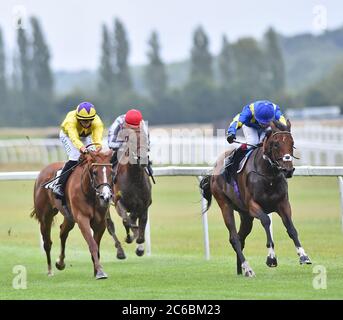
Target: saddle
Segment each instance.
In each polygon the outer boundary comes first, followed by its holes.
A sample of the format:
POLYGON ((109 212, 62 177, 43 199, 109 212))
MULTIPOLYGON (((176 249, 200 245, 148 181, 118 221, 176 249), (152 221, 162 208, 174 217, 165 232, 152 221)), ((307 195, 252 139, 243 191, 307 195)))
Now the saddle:
POLYGON ((239 174, 243 170, 246 163, 249 157, 253 151, 254 149, 247 150, 241 149, 235 149, 232 153, 225 158, 224 163, 223 174, 225 178, 225 179, 229 184, 232 180, 236 181, 237 179, 237 174, 239 174))

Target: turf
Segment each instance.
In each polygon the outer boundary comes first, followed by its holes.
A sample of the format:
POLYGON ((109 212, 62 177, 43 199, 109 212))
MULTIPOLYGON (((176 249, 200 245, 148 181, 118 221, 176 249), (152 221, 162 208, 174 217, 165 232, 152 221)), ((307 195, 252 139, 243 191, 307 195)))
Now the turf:
MULTIPOLYGON (((298 230, 302 244, 313 261, 313 265, 305 266, 300 265, 292 242, 287 235, 279 217, 275 213, 273 218, 274 236, 279 267, 271 269, 265 265, 267 251, 265 247, 266 238, 262 226, 255 220, 253 231, 247 239, 245 254, 256 274, 256 278, 250 279, 235 275, 235 255, 228 241, 228 234, 217 205, 214 203, 209 213, 209 226, 211 258, 208 262, 204 258, 204 252, 200 208, 200 200, 196 179, 189 177, 157 178, 157 183, 153 188, 153 203, 150 210, 152 249, 152 256, 136 257, 135 252, 135 245, 122 242, 127 255, 127 260, 120 261, 115 258, 115 248, 109 235, 105 233, 101 247, 101 261, 109 278, 105 280, 97 281, 93 279, 92 266, 87 246, 76 226, 71 233, 67 243, 66 260, 67 268, 63 271, 58 271, 54 267, 55 277, 47 277, 45 254, 40 247, 39 224, 28 216, 32 207, 33 181, 7 182, 0 182, 1 223, 0 230, 0 299, 207 299, 343 299, 343 255, 343 235, 341 227, 338 183, 336 178, 321 178, 317 177, 305 178, 296 177, 290 180, 290 197, 293 209, 294 223, 298 230), (318 265, 325 266, 327 274, 327 289, 313 289, 313 279, 317 274, 313 273, 313 267, 318 265), (12 283, 16 276, 12 269, 17 265, 25 266, 27 273, 27 289, 14 289, 12 283)), ((53 243, 52 258, 54 262, 59 254, 59 227, 62 217, 57 217, 52 232, 53 243)), ((124 238, 124 231, 118 217, 112 210, 120 240, 124 238)))

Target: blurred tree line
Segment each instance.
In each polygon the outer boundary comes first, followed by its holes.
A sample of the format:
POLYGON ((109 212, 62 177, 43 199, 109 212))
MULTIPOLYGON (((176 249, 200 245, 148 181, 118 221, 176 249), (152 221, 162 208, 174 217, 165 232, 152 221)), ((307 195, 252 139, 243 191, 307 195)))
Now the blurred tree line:
POLYGON ((0 104, 7 109, 0 119, 0 126, 54 126, 59 125, 65 114, 80 102, 86 100, 93 102, 107 126, 120 114, 131 108, 138 108, 142 110, 146 119, 152 124, 191 122, 210 122, 222 119, 230 119, 246 104, 257 99, 270 99, 283 106, 291 106, 295 100, 312 105, 318 105, 335 103, 343 105, 343 96, 338 84, 343 79, 343 64, 322 83, 311 86, 299 95, 292 95, 286 92, 285 75, 285 67, 276 32, 271 27, 265 34, 261 44, 252 38, 243 38, 234 43, 230 43, 224 34, 221 49, 217 57, 211 54, 209 47, 210 41, 202 26, 198 26, 193 32, 188 81, 184 86, 170 87, 165 64, 161 56, 161 43, 157 31, 153 31, 147 40, 147 64, 144 70, 144 84, 150 95, 144 96, 135 91, 129 64, 130 47, 127 32, 123 23, 118 19, 114 20, 113 26, 103 25, 101 51, 98 73, 98 86, 95 92, 83 92, 81 88, 61 97, 55 96, 53 73, 50 66, 50 52, 39 22, 36 17, 31 17, 29 30, 18 28, 17 33, 17 49, 12 62, 11 78, 7 76, 4 38, 0 28, 0 104), (330 86, 331 82, 338 85, 330 86))

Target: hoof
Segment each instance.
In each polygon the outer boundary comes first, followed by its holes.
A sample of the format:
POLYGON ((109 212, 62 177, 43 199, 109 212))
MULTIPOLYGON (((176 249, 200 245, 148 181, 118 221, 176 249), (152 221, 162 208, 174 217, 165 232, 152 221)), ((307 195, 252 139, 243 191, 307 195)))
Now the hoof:
POLYGON ((63 263, 64 264, 60 264, 57 262, 56 261, 55 265, 58 270, 64 270, 65 268, 65 264, 63 263))
POLYGON ((277 265, 277 259, 275 255, 275 257, 267 256, 267 258, 266 263, 268 267, 277 267, 278 263, 277 265))
POLYGON ((141 249, 137 248, 136 251, 136 255, 139 256, 143 256, 144 254, 144 249, 141 249))
POLYGON ((247 277, 251 278, 256 276, 254 272, 250 266, 249 265, 247 261, 246 261, 242 264, 243 274, 246 278, 247 277))
POLYGON ((247 270, 244 272, 244 276, 250 278, 252 278, 256 276, 253 270, 251 269, 252 270, 247 270))
POLYGON ((124 252, 122 250, 121 252, 117 252, 117 257, 116 255, 117 259, 123 260, 126 259, 126 256, 124 252))
POLYGON ((305 255, 304 256, 300 256, 300 260, 299 261, 301 265, 306 264, 312 264, 312 263, 309 257, 305 255))
POLYGON ((128 235, 125 240, 125 242, 129 244, 133 242, 134 238, 135 237, 131 237, 130 235, 128 235))
POLYGON ((54 274, 52 270, 50 270, 49 272, 48 270, 47 276, 50 277, 54 276, 54 274))
POLYGON ((101 270, 99 271, 98 271, 95 277, 96 277, 96 280, 105 279, 109 278, 108 277, 106 273, 101 270))

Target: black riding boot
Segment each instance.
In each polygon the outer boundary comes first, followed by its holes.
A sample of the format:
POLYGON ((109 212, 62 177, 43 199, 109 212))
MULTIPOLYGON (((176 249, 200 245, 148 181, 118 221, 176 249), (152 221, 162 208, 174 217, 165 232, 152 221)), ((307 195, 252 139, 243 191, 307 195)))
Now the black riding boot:
MULTIPOLYGON (((113 170, 115 169, 118 163, 118 159, 117 155, 119 148, 113 148, 113 154, 111 160, 111 162, 113 170)), ((115 174, 113 177, 113 184, 117 183, 116 182, 116 171, 115 174)))
POLYGON ((71 168, 75 165, 76 165, 78 161, 70 160, 65 163, 65 164, 60 175, 60 177, 57 182, 53 190, 53 193, 57 196, 62 198, 63 196, 64 198, 64 189, 68 178, 72 172, 72 170, 68 171, 71 168))
POLYGON ((117 155, 119 148, 113 148, 115 149, 111 149, 113 150, 113 154, 111 160, 112 166, 113 168, 117 165, 118 161, 117 155))
POLYGON ((226 170, 228 180, 230 181, 230 176, 233 176, 238 169, 238 165, 245 155, 247 151, 247 149, 240 146, 239 148, 235 149, 233 153, 225 160, 225 172, 226 170))

